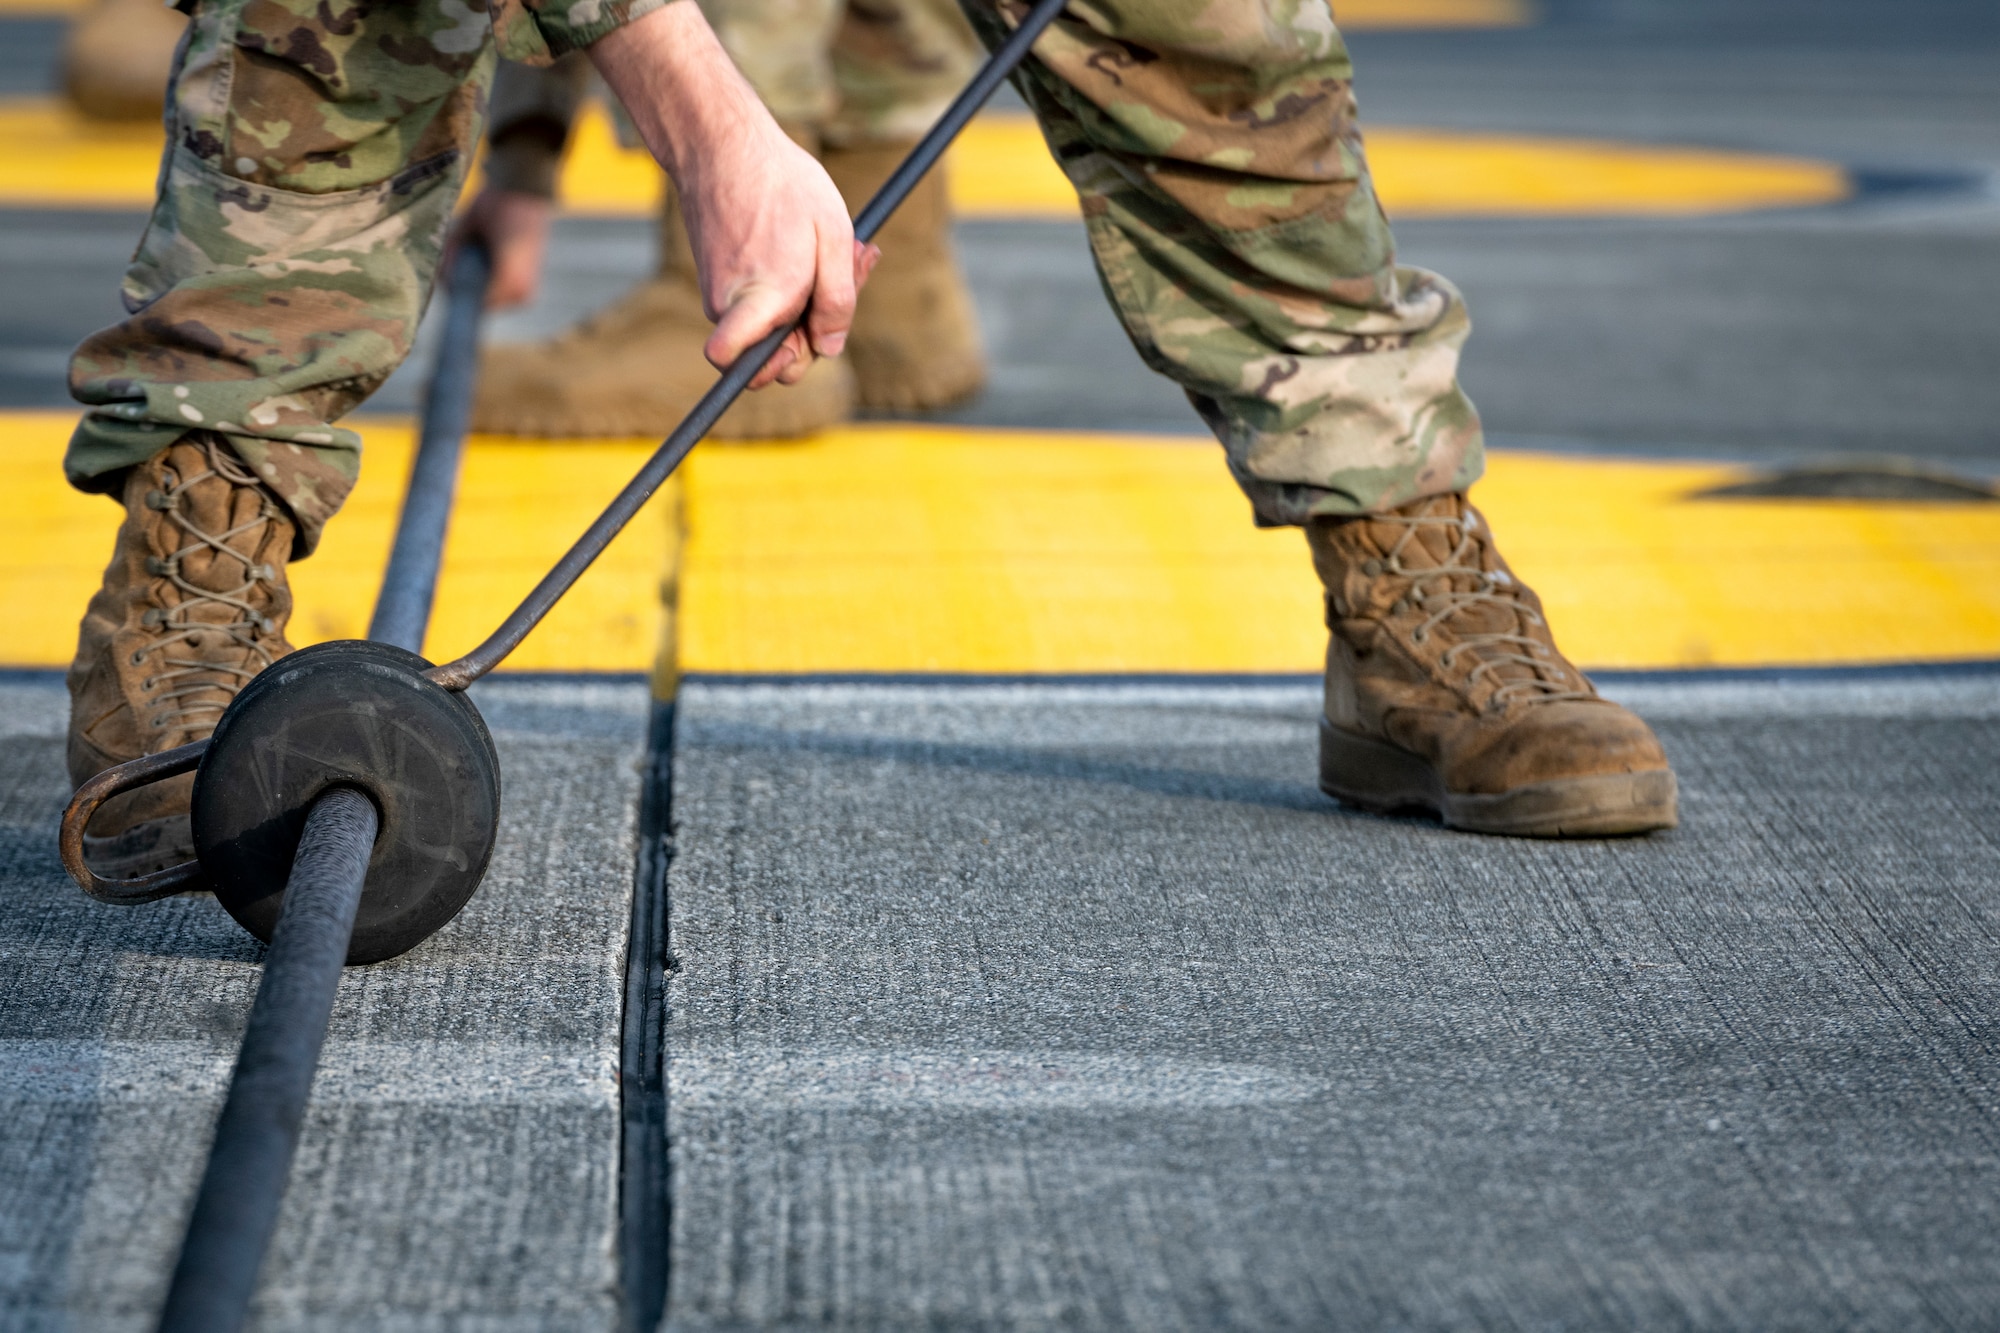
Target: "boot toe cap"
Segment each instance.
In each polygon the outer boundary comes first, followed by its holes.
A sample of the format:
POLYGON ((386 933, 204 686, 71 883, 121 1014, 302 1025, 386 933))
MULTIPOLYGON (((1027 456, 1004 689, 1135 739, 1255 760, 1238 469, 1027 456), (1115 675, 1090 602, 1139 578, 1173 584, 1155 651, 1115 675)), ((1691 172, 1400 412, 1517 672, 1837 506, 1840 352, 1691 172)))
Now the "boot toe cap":
POLYGON ((1510 726, 1476 726, 1445 756, 1444 775, 1448 789, 1459 792, 1490 795, 1553 781, 1671 770, 1668 760, 1653 730, 1633 712, 1603 699, 1590 699, 1544 704, 1523 709, 1510 726))

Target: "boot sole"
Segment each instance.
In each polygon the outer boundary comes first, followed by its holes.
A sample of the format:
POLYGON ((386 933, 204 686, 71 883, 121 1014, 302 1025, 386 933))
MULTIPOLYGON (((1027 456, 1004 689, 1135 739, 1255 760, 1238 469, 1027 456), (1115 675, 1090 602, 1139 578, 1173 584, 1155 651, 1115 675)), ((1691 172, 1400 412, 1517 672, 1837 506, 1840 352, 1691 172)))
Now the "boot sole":
POLYGON ((189 816, 182 813, 142 822, 116 834, 101 836, 86 835, 84 839, 85 860, 96 873, 107 878, 131 879, 197 859, 189 816))
POLYGON ((1341 729, 1321 718, 1319 787, 1332 798, 1377 814, 1424 812, 1439 816, 1448 827, 1470 831, 1521 837, 1562 838, 1629 836, 1677 826, 1677 782, 1671 770, 1585 776, 1534 784, 1495 794, 1449 792, 1433 767, 1420 757, 1391 744, 1341 729))

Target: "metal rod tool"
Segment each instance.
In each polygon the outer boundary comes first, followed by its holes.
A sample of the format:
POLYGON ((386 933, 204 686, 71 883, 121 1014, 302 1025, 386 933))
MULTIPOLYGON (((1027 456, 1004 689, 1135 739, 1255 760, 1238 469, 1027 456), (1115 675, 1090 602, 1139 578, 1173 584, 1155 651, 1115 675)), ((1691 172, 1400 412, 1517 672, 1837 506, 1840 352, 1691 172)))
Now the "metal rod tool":
MULTIPOLYGON (((257 992, 160 1322, 161 1333, 210 1333, 242 1327, 278 1215, 379 828, 380 814, 366 793, 336 785, 309 805, 257 992)), ((430 617, 475 383, 480 325, 492 264, 483 245, 459 249, 445 281, 447 301, 438 359, 428 386, 411 477, 370 629, 371 639, 418 651, 430 617)))
MULTIPOLYGON (((449 690, 462 690, 503 661, 566 593, 717 422, 803 319, 756 342, 723 374, 593 524, 486 641, 461 658, 426 672, 430 679, 449 690)), ((1034 42, 1061 11, 1067 0, 1039 0, 855 219, 855 238, 867 242, 941 157, 956 136, 1026 55, 1034 42)))

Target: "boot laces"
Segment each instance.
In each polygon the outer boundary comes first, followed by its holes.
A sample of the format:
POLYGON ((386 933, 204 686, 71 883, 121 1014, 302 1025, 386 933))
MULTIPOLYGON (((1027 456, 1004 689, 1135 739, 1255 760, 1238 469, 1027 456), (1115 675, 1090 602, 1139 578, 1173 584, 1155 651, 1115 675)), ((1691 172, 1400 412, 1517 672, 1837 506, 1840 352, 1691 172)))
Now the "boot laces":
MULTIPOLYGON (((1409 608, 1426 613, 1410 633, 1411 642, 1421 644, 1460 612, 1479 607, 1499 608, 1524 618, 1532 625, 1547 628, 1545 619, 1519 597, 1519 584, 1505 571, 1489 571, 1480 566, 1477 514, 1468 507, 1462 515, 1378 515, 1370 521, 1396 524, 1404 529, 1382 561, 1383 571, 1411 581, 1403 600, 1409 608), (1408 568, 1402 555, 1423 528, 1454 530, 1457 542, 1442 563, 1426 568, 1408 568), (1469 580, 1470 587, 1455 586, 1455 580, 1469 580)), ((1469 691, 1484 677, 1509 666, 1526 667, 1530 674, 1503 680, 1494 690, 1487 706, 1497 709, 1514 702, 1537 704, 1595 698, 1586 681, 1548 644, 1527 634, 1498 631, 1463 633, 1439 655, 1439 664, 1448 671, 1465 656, 1476 661, 1463 683, 1469 691)))
POLYGON ((159 686, 171 686, 153 696, 156 709, 150 725, 156 729, 180 725, 195 731, 217 719, 238 690, 276 657, 257 634, 275 634, 276 624, 249 601, 260 583, 275 583, 278 573, 271 565, 252 562, 228 543, 247 533, 264 529, 279 515, 274 501, 264 494, 257 515, 221 533, 208 533, 188 518, 180 501, 195 484, 217 477, 233 485, 258 487, 258 479, 234 459, 218 440, 205 445, 207 468, 148 495, 147 504, 164 512, 181 531, 193 539, 168 556, 148 559, 148 571, 166 579, 182 596, 176 607, 149 609, 142 622, 162 632, 158 639, 130 655, 136 667, 158 653, 158 669, 142 679, 141 689, 149 693, 159 686), (235 588, 217 591, 190 582, 181 571, 182 557, 202 547, 240 563, 246 570, 244 581, 235 588), (223 635, 237 651, 234 663, 222 656, 178 656, 173 649, 199 650, 202 636, 223 635), (236 613, 227 621, 194 620, 195 609, 217 605, 236 613))

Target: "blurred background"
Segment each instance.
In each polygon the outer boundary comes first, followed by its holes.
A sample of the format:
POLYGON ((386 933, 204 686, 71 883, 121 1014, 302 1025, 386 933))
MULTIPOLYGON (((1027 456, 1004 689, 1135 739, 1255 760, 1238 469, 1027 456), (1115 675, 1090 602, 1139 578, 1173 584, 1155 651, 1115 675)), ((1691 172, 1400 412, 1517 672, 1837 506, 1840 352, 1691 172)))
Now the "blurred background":
MULTIPOLYGON (((2000 202, 1991 183, 2000 157, 2000 8, 1980 0, 1545 0, 1517 26, 1483 26, 1487 6, 1463 5, 1466 26, 1452 26, 1452 6, 1373 0, 1349 26, 1365 122, 1376 128, 1415 126, 1750 150, 1823 159, 1851 173, 1852 196, 1830 206, 1692 218, 1482 217, 1476 198, 1456 218, 1404 217, 1398 231, 1407 257, 1445 272, 1467 290, 1477 322, 1465 376, 1500 439, 1731 455, 1813 458, 1831 451, 1883 451, 1948 461, 1987 475, 2000 466, 2000 202), (1397 28, 1397 9, 1443 26, 1397 28)), ((992 390, 962 420, 1023 425, 1185 431, 1197 428, 1176 392, 1141 369, 1097 295, 1076 225, 1063 221, 968 219, 963 240, 997 366, 992 390)), ((116 280, 139 228, 139 207, 22 210, 0 197, 0 258, 8 294, 0 327, 0 406, 64 406, 62 371, 69 346, 116 315, 116 280)), ((565 227, 556 276, 539 308, 500 327, 501 337, 555 328, 612 295, 650 263, 643 221, 578 218, 565 227)), ((65 18, 13 1, 0 43, 0 94, 12 100, 54 97, 65 18)), ((407 374, 375 407, 407 410, 417 377, 407 374)))

